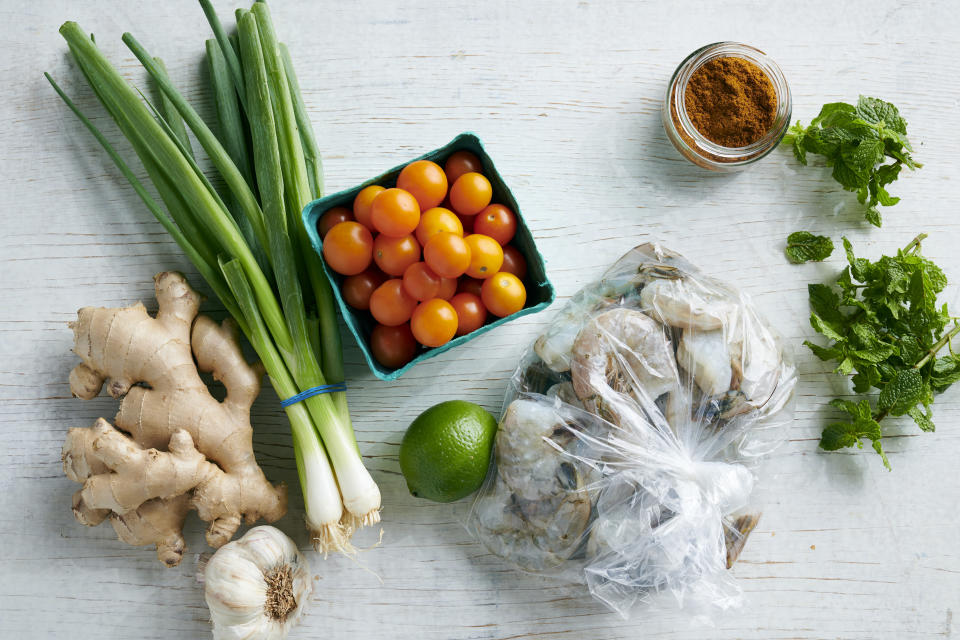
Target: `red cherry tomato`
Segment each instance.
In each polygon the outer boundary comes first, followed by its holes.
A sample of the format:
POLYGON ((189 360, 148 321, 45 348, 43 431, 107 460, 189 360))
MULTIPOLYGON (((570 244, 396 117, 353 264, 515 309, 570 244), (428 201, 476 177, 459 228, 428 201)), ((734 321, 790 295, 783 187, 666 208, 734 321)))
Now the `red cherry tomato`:
POLYGON ((493 238, 502 246, 508 244, 513 238, 517 230, 517 220, 515 214, 506 206, 499 204, 491 204, 478 214, 474 221, 473 232, 486 235, 493 238))
POLYGON ((421 245, 425 246, 430 237, 442 232, 448 232, 463 236, 463 227, 459 218, 450 210, 440 207, 435 207, 423 212, 421 216, 419 224, 416 230, 416 236, 421 245))
POLYGON ((374 240, 373 247, 373 258, 379 268, 386 274, 397 277, 402 276, 407 267, 420 260, 421 250, 419 245, 413 235, 409 235, 402 237, 391 237, 380 233, 374 240))
POLYGON ((455 278, 463 274, 471 264, 470 248, 463 238, 452 233, 444 232, 431 237, 424 248, 424 260, 433 271, 442 277, 455 278))
POLYGON ((329 267, 338 273, 349 276, 358 274, 365 270, 371 263, 373 251, 373 239, 369 230, 359 222, 346 221, 337 224, 329 231, 323 242, 323 255, 329 267))
POLYGON ((417 305, 417 301, 411 297, 404 291, 401 279, 395 278, 386 281, 375 290, 371 296, 369 304, 371 314, 379 323, 389 326, 397 326, 408 321, 417 305))
POLYGON ((471 172, 459 177, 450 189, 450 201, 455 211, 462 216, 476 215, 490 203, 492 196, 492 188, 490 182, 481 173, 471 172))
POLYGON ((322 214, 319 219, 317 224, 318 232, 323 239, 332 227, 341 222, 350 221, 355 220, 351 210, 345 207, 333 207, 322 214))
POLYGON ((355 309, 368 310, 370 298, 374 290, 380 286, 387 278, 378 268, 372 267, 359 274, 346 277, 341 286, 341 291, 345 302, 355 309))
POLYGON ((419 160, 409 164, 402 169, 397 179, 397 187, 411 193, 417 201, 422 212, 441 204, 447 193, 448 183, 447 178, 442 168, 437 164, 427 160, 419 160))
POLYGON ((458 317, 452 305, 448 302, 438 298, 434 298, 422 303, 414 310, 410 323, 413 334, 417 341, 428 347, 438 347, 450 341, 456 333, 458 324, 458 317))
POLYGON ((481 288, 484 281, 479 279, 472 278, 465 276, 460 278, 457 290, 457 293, 464 293, 464 292, 473 294, 479 297, 481 294, 481 288))
POLYGON ((457 292, 458 279, 454 278, 447 278, 441 277, 440 287, 436 297, 449 301, 457 292))
POLYGON ((474 278, 485 279, 490 277, 500 270, 503 260, 503 252, 501 246, 491 237, 476 233, 467 236, 464 240, 470 248, 471 254, 470 264, 466 271, 467 275, 474 278))
POLYGON ((482 172, 482 165, 478 157, 469 151, 456 151, 447 160, 444 167, 448 182, 451 185, 461 176, 466 173, 475 172, 479 173, 482 172))
POLYGON ((374 228, 382 234, 393 237, 402 237, 414 232, 420 221, 420 208, 414 196, 405 190, 394 188, 381 191, 374 199, 371 208, 371 218, 374 228))
POLYGON ((526 278, 527 272, 527 263, 522 253, 514 245, 508 245, 503 247, 503 252, 504 256, 503 263, 500 270, 504 272, 512 273, 522 280, 526 278))
POLYGON ((487 315, 487 310, 483 305, 481 298, 477 295, 470 293, 463 292, 456 295, 449 301, 458 315, 458 327, 455 335, 464 335, 480 328, 485 323, 487 315))
POLYGON ((408 295, 420 301, 425 301, 438 296, 441 285, 441 277, 435 273, 423 262, 417 262, 407 267, 403 275, 403 282, 404 288, 408 295))
POLYGON ((355 220, 362 224, 372 231, 375 231, 371 218, 372 210, 372 202, 385 188, 378 185, 370 185, 361 190, 355 198, 353 205, 353 211, 355 220))
POLYGON ((375 359, 383 366, 392 369, 397 369, 408 363, 416 355, 417 345, 408 322, 395 326, 387 326, 379 323, 373 330, 370 339, 370 347, 375 359))
POLYGON ((485 281, 481 290, 481 298, 484 305, 491 313, 499 317, 505 317, 522 309, 526 301, 526 291, 521 281, 515 275, 501 271, 485 281))

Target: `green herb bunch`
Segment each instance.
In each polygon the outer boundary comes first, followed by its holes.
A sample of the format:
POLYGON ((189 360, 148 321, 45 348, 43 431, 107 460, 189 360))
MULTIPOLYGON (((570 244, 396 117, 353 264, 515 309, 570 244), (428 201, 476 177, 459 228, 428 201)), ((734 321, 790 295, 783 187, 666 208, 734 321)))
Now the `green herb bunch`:
POLYGON ((823 284, 808 284, 812 327, 831 342, 825 347, 806 341, 807 345, 820 360, 837 362, 836 374, 852 375, 853 389, 858 394, 867 394, 872 388, 880 391, 873 408, 869 396, 858 400, 834 399, 830 404, 848 414, 847 421, 831 423, 823 430, 820 445, 824 450, 834 450, 855 445, 862 448, 864 438, 868 438, 888 469, 890 465, 882 447, 881 421, 888 416, 909 415, 924 432, 935 430, 930 407, 936 395, 960 379, 960 355, 955 354, 950 341, 960 330, 960 324, 949 313, 946 304, 938 307, 937 296, 947 284, 947 279, 939 267, 920 254, 921 234, 893 257, 884 256, 875 262, 855 257, 850 241, 843 239, 849 264, 840 275, 834 286, 823 284), (947 355, 936 357, 945 347, 949 350, 947 355))
POLYGON ((795 157, 806 166, 808 153, 824 156, 827 165, 833 167, 832 176, 846 190, 856 192, 859 203, 867 205, 865 217, 873 225, 881 227, 881 216, 877 206, 894 206, 900 199, 887 193, 886 186, 896 180, 904 165, 912 170, 923 166, 914 161, 910 155, 912 148, 907 138, 906 123, 895 106, 882 100, 860 96, 856 106, 841 102, 825 104, 816 118, 805 129, 799 122, 790 128, 783 143, 792 145, 795 157))

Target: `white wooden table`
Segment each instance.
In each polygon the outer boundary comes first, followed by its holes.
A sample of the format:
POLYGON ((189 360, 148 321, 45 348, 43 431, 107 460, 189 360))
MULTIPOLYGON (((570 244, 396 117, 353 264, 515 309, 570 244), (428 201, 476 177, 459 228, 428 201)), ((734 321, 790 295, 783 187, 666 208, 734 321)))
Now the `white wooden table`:
MULTIPOLYGON (((295 637, 387 639, 418 638, 929 638, 960 636, 960 390, 945 394, 936 405, 937 434, 920 434, 909 424, 885 442, 895 470, 886 473, 873 453, 823 454, 816 449, 819 430, 832 413, 825 403, 844 388, 799 343, 813 334, 807 323, 806 282, 827 279, 842 266, 839 254, 824 265, 790 266, 781 254, 785 235, 798 228, 852 238, 860 251, 874 258, 928 231, 924 250, 960 283, 957 170, 960 166, 960 19, 954 7, 886 0, 793 3, 541 1, 278 2, 273 9, 281 37, 289 43, 324 155, 329 190, 345 188, 470 129, 480 134, 523 208, 561 298, 553 310, 516 322, 420 366, 392 385, 375 380, 348 343, 349 400, 364 457, 383 491, 383 544, 355 561, 310 555, 318 579, 309 617, 295 637), (442 400, 463 397, 496 412, 516 358, 561 303, 634 244, 659 239, 747 292, 796 348, 801 379, 796 418, 761 487, 766 511, 734 571, 747 593, 747 606, 708 629, 691 628, 679 615, 643 616, 625 623, 574 589, 514 572, 471 540, 460 523, 466 504, 441 505, 410 498, 399 473, 396 453, 404 428, 420 411, 442 400), (865 226, 853 196, 840 191, 822 168, 803 168, 781 151, 735 177, 710 175, 682 160, 664 136, 659 113, 666 80, 680 60, 701 44, 726 39, 755 44, 779 61, 793 89, 795 119, 809 120, 824 102, 874 95, 900 105, 924 168, 893 186, 904 201, 886 212, 882 231, 865 226)), ((42 79, 47 69, 87 108, 95 104, 69 60, 56 28, 66 19, 78 20, 130 79, 142 80, 142 70, 118 39, 128 29, 167 64, 174 79, 204 114, 212 113, 201 57, 208 28, 195 2, 5 0, 0 8, 0 217, 0 443, 0 638, 203 638, 208 632, 207 610, 194 577, 198 553, 205 552, 200 522, 191 516, 187 532, 190 550, 179 568, 163 569, 152 550, 120 544, 109 527, 83 528, 70 514, 73 485, 61 472, 60 447, 67 429, 115 414, 109 397, 86 402, 70 398, 66 376, 75 362, 67 323, 82 305, 117 306, 152 298, 152 275, 159 270, 180 269, 200 283, 190 265, 42 79)), ((286 420, 268 389, 255 404, 257 454, 269 477, 297 486, 286 420)), ((295 488, 289 513, 278 525, 307 547, 295 488)), ((944 299, 960 309, 955 284, 944 299)), ((219 2, 225 18, 235 4, 219 2)))

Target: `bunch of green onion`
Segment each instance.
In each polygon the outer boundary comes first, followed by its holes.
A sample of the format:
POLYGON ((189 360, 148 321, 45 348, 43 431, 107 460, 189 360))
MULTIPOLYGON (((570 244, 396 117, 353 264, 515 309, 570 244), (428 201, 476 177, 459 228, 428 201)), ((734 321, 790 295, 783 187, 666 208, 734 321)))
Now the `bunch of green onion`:
MULTIPOLYGON (((219 137, 207 126, 170 81, 161 60, 152 57, 134 37, 125 33, 122 39, 144 66, 162 95, 158 109, 128 84, 97 48, 91 36, 71 21, 59 29, 90 87, 135 150, 166 209, 154 199, 103 135, 47 74, 54 89, 102 145, 152 213, 177 242, 242 329, 259 356, 279 397, 288 398, 313 387, 344 381, 343 360, 332 293, 316 253, 311 249, 300 214, 309 201, 320 196, 323 188, 321 162, 288 51, 277 39, 267 4, 257 1, 250 10, 236 10, 237 35, 228 35, 208 0, 199 0, 217 39, 205 43, 219 122, 219 137), (227 186, 221 195, 197 166, 187 135, 188 126, 227 186)), ((312 396, 286 408, 292 430, 297 465, 305 503, 307 527, 317 550, 351 551, 350 537, 357 528, 379 522, 380 494, 359 455, 344 392, 312 396)))

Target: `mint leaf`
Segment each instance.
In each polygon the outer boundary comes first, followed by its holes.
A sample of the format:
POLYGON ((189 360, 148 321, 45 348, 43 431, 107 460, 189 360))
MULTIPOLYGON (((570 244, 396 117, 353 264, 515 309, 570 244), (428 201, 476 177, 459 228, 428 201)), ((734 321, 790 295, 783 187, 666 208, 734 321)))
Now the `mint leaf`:
POLYGON ((819 333, 832 340, 840 342, 844 341, 847 339, 841 334, 828 322, 815 313, 811 313, 810 320, 811 326, 819 333))
POLYGON ((918 407, 914 407, 908 411, 908 414, 922 431, 927 432, 931 432, 935 431, 935 426, 931 419, 931 416, 929 410, 925 412, 918 407))
POLYGON ((861 139, 842 146, 841 151, 844 162, 862 178, 868 179, 875 165, 883 161, 885 146, 883 141, 879 139, 861 139))
POLYGON ((832 169, 832 177, 847 191, 856 192, 858 201, 864 206, 864 218, 874 226, 881 227, 881 216, 878 207, 894 206, 900 199, 893 196, 884 188, 898 178, 903 165, 911 169, 922 167, 909 155, 912 148, 907 136, 907 124, 895 106, 880 99, 860 96, 856 106, 842 102, 825 104, 816 118, 805 129, 799 122, 791 127, 783 142, 791 146, 798 161, 806 166, 809 154, 822 156, 826 165, 832 169))
POLYGON ((896 132, 906 135, 906 122, 900 115, 898 109, 892 104, 879 99, 866 97, 861 95, 855 110, 858 116, 864 120, 872 124, 882 124, 896 132))
POLYGON ((823 261, 831 255, 834 249, 834 245, 831 239, 825 236, 818 236, 806 231, 798 231, 792 233, 788 236, 785 251, 788 258, 793 264, 800 264, 810 261, 823 261))
POLYGON ((808 295, 811 310, 816 313, 822 318, 833 321, 841 318, 840 309, 840 299, 834 289, 828 285, 815 283, 813 284, 808 284, 808 295))
POLYGON ((862 448, 862 439, 867 438, 877 443, 882 437, 880 424, 871 418, 856 418, 850 422, 838 422, 829 424, 822 432, 820 446, 823 450, 834 451, 847 447, 856 446, 862 448))
POLYGON ((924 392, 924 383, 923 378, 919 370, 912 368, 898 371, 890 381, 883 388, 878 399, 878 408, 889 411, 889 413, 896 416, 905 414, 919 402, 924 392))
POLYGON ((806 340, 803 344, 809 348, 814 354, 817 357, 821 360, 826 361, 836 359, 843 354, 841 350, 834 348, 826 348, 806 340))

